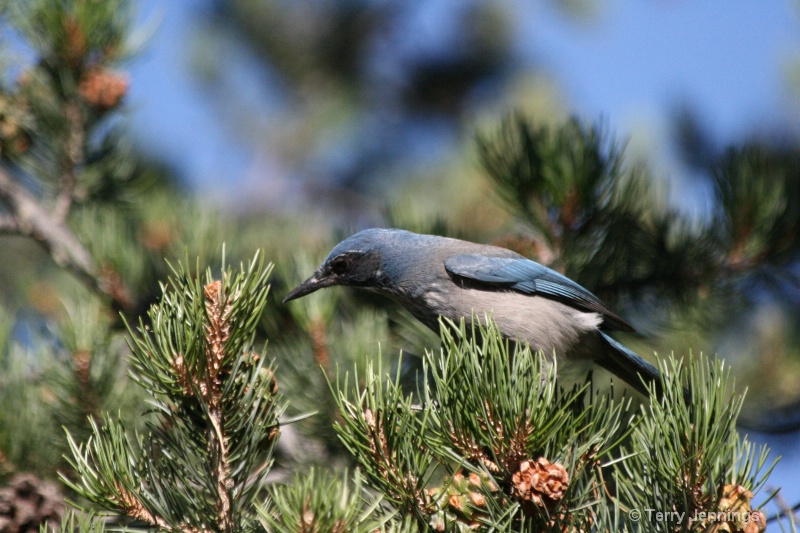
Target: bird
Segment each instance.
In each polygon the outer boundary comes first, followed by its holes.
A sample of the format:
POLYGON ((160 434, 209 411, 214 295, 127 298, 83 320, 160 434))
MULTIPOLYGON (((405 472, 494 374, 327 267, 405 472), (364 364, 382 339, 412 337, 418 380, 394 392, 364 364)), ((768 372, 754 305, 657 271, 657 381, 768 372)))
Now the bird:
POLYGON ((557 357, 559 373, 564 361, 570 364, 592 362, 608 370, 645 395, 650 391, 646 384, 653 383, 660 395, 659 371, 655 366, 610 336, 608 332, 633 332, 635 328, 611 310, 595 295, 571 279, 509 249, 440 236, 419 234, 399 229, 372 228, 360 231, 336 245, 318 269, 285 296, 284 303, 300 298, 325 287, 340 286, 361 288, 386 296, 398 303, 429 328, 438 331, 441 317, 456 322, 482 316, 491 316, 502 336, 514 342, 521 341, 551 357, 557 357))

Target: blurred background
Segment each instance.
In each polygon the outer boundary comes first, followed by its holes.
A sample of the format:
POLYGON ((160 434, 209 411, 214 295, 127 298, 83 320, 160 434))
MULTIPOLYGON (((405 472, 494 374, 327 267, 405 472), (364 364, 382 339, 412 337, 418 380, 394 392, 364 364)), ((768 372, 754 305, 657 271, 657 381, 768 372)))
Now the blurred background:
MULTIPOLYGON (((800 11, 794 1, 719 5, 681 1, 646 2, 526 1, 405 2, 327 1, 297 3, 245 0, 228 2, 199 1, 143 2, 138 6, 139 29, 153 33, 141 52, 127 66, 131 80, 127 116, 136 148, 168 169, 187 190, 232 213, 256 216, 268 225, 303 214, 303 241, 339 236, 370 226, 401 222, 412 229, 438 220, 460 233, 490 240, 519 228, 492 195, 474 150, 475 131, 492 126, 509 111, 520 110, 546 123, 574 115, 590 122, 601 121, 625 147, 628 159, 645 162, 671 206, 699 219, 714 216, 707 168, 728 146, 755 143, 796 150, 800 133, 800 11)), ((798 400, 798 290, 794 284, 790 306, 764 296, 727 331, 686 348, 724 356, 763 407, 798 400)), ((783 487, 787 501, 800 501, 800 435, 766 438, 775 454, 785 457, 771 481, 783 487)), ((662 340, 662 350, 679 350, 662 340)))
MULTIPOLYGON (((753 137, 786 138, 798 133, 798 16, 794 2, 775 2, 766 7, 750 3, 721 11, 712 6, 678 2, 653 3, 558 1, 538 2, 468 2, 407 5, 401 2, 305 2, 299 7, 287 2, 140 2, 141 28, 153 36, 129 65, 132 82, 128 99, 131 129, 141 150, 167 164, 188 185, 240 209, 271 209, 311 200, 316 208, 329 191, 383 193, 414 176, 441 174, 451 160, 460 160, 480 119, 495 120, 508 110, 522 108, 546 119, 572 114, 594 121, 602 118, 636 156, 646 156, 686 209, 704 203, 687 176, 699 162, 684 154, 684 143, 706 154, 753 137)), ((330 202, 350 212, 347 202, 330 202)))
MULTIPOLYGON (((597 126, 624 154, 624 163, 646 175, 658 211, 673 213, 685 228, 706 228, 721 216, 718 174, 739 154, 757 152, 753 183, 774 170, 793 184, 772 200, 795 219, 769 238, 790 240, 774 263, 755 253, 759 268, 724 287, 739 296, 709 303, 702 283, 688 285, 700 298, 663 310, 647 298, 615 293, 569 271, 578 263, 562 262, 563 269, 615 304, 643 334, 629 342, 641 353, 716 353, 729 361, 740 388, 750 388, 744 411, 752 428, 792 419, 800 410, 800 266, 797 243, 800 163, 800 6, 794 1, 716 3, 680 1, 634 2, 590 0, 417 2, 401 1, 144 0, 133 3, 133 32, 127 44, 136 51, 115 66, 128 82, 122 105, 106 125, 126 139, 128 171, 148 204, 131 234, 138 247, 112 254, 99 227, 109 226, 99 210, 75 220, 95 255, 106 254, 123 279, 134 279, 142 295, 131 314, 144 310, 158 292, 156 280, 164 278, 163 256, 211 252, 227 241, 235 257, 247 257, 260 247, 277 266, 273 316, 266 319, 265 334, 273 336, 293 320, 310 339, 292 344, 271 340, 272 357, 316 357, 304 369, 346 350, 334 338, 360 339, 359 354, 375 353, 382 339, 384 357, 421 340, 433 341, 405 316, 366 298, 372 316, 329 329, 327 342, 314 335, 314 309, 295 312, 278 303, 290 285, 310 273, 338 239, 367 226, 395 226, 517 246, 545 264, 528 221, 507 206, 483 164, 475 137, 494 134, 512 111, 542 126, 561 124, 571 117, 597 126), (150 267, 133 267, 140 247, 156 258, 150 267)), ((12 339, 47 338, 57 321, 81 314, 62 302, 65 282, 38 247, 6 236, 0 279, 12 339)), ((800 432, 750 435, 784 457, 769 482, 790 506, 800 501, 800 432)), ((16 31, 4 28, 5 43, 15 52, 6 76, 17 78, 34 55, 16 31)), ((320 315, 351 312, 360 297, 343 292, 312 304, 320 315)), ((764 220, 739 210, 747 226, 758 227, 764 220)), ((669 262, 679 256, 655 254, 638 261, 669 262)), ((123 199, 108 203, 110 210, 130 209, 123 199)))

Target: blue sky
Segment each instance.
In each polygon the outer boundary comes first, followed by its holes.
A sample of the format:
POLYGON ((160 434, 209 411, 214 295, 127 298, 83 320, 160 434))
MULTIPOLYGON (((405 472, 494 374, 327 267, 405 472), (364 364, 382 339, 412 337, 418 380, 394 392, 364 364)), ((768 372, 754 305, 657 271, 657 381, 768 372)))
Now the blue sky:
MULTIPOLYGON (((581 21, 565 16, 549 2, 508 0, 517 9, 515 49, 522 65, 545 70, 554 80, 568 108, 592 121, 602 116, 619 137, 641 136, 663 162, 672 160, 668 150, 669 117, 681 102, 696 112, 720 145, 741 141, 751 131, 768 131, 774 127, 797 132, 800 107, 787 82, 787 70, 800 56, 800 22, 795 1, 690 1, 686 0, 608 1, 593 20, 581 21)), ((264 168, 252 140, 226 125, 214 92, 196 83, 189 59, 197 45, 192 27, 201 20, 195 9, 203 2, 184 0, 161 2, 150 0, 142 3, 142 20, 157 21, 157 28, 145 51, 130 63, 131 87, 129 102, 131 128, 139 144, 175 167, 201 194, 236 190, 264 168)), ((224 77, 219 81, 238 101, 224 103, 271 114, 280 98, 268 73, 254 66, 258 63, 233 41, 222 38, 215 53, 224 56, 224 77)), ((771 441, 779 454, 788 455, 772 479, 774 485, 783 485, 788 503, 800 501, 798 437, 771 441)), ((407 22, 409 31, 435 35, 438 22, 447 30, 448 3, 439 1, 407 22)))
POLYGON ((565 90, 569 102, 591 114, 602 113, 618 124, 636 122, 643 116, 658 120, 680 99, 689 102, 722 141, 735 141, 752 128, 766 121, 785 121, 788 93, 784 70, 800 51, 800 23, 797 3, 786 1, 695 2, 691 1, 609 2, 594 24, 576 24, 558 15, 545 5, 533 10, 540 15, 526 18, 527 31, 536 35, 533 49, 565 90))
MULTIPOLYGON (((800 24, 795 3, 788 1, 695 2, 689 1, 606 1, 595 17, 586 22, 565 16, 552 3, 509 0, 520 16, 515 19, 516 51, 522 66, 543 70, 554 80, 568 108, 592 120, 602 116, 618 136, 650 136, 642 142, 664 148, 670 114, 680 102, 690 105, 721 145, 740 140, 748 132, 774 126, 796 129, 799 108, 788 89, 786 69, 800 54, 800 24)), ((255 147, 220 120, 219 98, 195 82, 190 57, 198 45, 193 28, 202 20, 197 8, 204 2, 177 0, 168 3, 149 0, 142 3, 142 20, 156 21, 157 27, 144 52, 131 63, 132 86, 129 100, 132 128, 142 147, 172 163, 190 183, 205 187, 223 181, 236 184, 254 167, 255 147)), ((222 38, 222 49, 214 52, 225 56, 223 81, 237 98, 268 116, 275 101, 274 83, 241 46, 222 38)), ((447 29, 448 2, 437 2, 407 22, 408 30, 435 38, 437 25, 447 29)))

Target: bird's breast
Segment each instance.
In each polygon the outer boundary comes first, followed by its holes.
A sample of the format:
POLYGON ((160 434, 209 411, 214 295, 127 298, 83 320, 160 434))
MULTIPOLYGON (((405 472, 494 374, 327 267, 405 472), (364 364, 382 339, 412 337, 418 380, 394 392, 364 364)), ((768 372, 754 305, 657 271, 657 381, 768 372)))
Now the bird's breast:
POLYGON ((457 321, 463 318, 470 320, 475 317, 482 322, 491 316, 503 335, 509 338, 527 342, 532 348, 571 359, 594 359, 597 355, 597 330, 602 320, 597 313, 581 311, 559 302, 535 295, 527 295, 512 291, 493 291, 456 287, 452 284, 433 283, 408 298, 404 303, 406 308, 420 320, 433 329, 437 328, 439 316, 457 321))
POLYGON ((439 322, 439 316, 457 321, 460 317, 457 312, 452 306, 444 286, 439 283, 435 282, 424 286, 417 286, 411 289, 395 295, 395 299, 408 311, 424 324, 434 330, 438 330, 439 322))

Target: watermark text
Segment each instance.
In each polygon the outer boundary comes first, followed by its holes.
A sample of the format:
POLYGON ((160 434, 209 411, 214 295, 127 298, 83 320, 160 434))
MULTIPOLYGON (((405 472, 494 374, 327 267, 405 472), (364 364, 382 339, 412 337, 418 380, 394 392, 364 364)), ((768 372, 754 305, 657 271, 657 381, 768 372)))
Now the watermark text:
POLYGON ((669 522, 682 524, 686 524, 687 520, 692 523, 717 523, 728 522, 741 524, 745 524, 751 521, 760 521, 761 513, 758 511, 697 511, 687 516, 688 513, 677 511, 662 511, 652 508, 638 509, 634 508, 629 511, 629 517, 632 521, 637 522, 644 520, 653 523, 658 523, 669 522))

